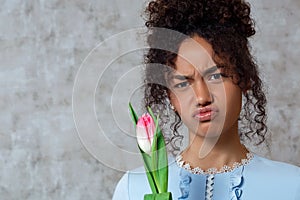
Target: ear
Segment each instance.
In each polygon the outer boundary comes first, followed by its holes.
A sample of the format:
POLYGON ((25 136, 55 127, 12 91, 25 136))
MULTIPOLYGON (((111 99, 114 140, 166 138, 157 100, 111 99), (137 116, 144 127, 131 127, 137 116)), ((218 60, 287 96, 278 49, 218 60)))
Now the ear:
POLYGON ((247 84, 246 85, 246 86, 242 91, 245 96, 247 92, 249 92, 247 91, 251 89, 251 80, 249 80, 247 84))

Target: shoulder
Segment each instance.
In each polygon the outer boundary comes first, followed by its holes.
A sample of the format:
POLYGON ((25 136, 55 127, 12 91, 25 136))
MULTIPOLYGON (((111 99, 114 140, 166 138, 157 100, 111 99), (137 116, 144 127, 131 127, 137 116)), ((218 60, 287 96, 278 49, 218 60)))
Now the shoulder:
POLYGON ((290 164, 278 161, 276 161, 266 158, 259 156, 255 154, 253 159, 253 168, 254 166, 256 170, 261 170, 265 173, 270 173, 274 174, 275 173, 280 176, 280 175, 285 176, 289 178, 300 178, 300 167, 290 164))
POLYGON ((126 172, 119 181, 115 189, 112 200, 120 200, 122 199, 127 200, 129 199, 128 186, 128 172, 126 172))
POLYGON ((151 192, 147 187, 147 177, 145 173, 144 167, 140 167, 126 172, 119 181, 115 189, 114 194, 112 199, 115 200, 120 200, 139 199, 143 199, 143 195, 146 193, 151 193, 151 192))
POLYGON ((300 168, 294 165, 282 162, 276 161, 266 158, 254 154, 253 158, 248 164, 244 166, 243 179, 244 177, 244 190, 243 188, 244 195, 249 197, 245 199, 289 199, 293 200, 300 199, 300 168))
MULTIPOLYGON (((126 172, 120 180, 116 187, 113 197, 113 200, 118 200, 139 199, 143 199, 145 194, 149 194, 152 193, 150 188, 145 170, 143 166, 126 172)), ((175 159, 173 158, 169 158, 169 186, 172 186, 168 188, 172 190, 173 186, 173 182, 176 185, 178 177, 174 174, 178 174, 179 169, 175 163, 175 159)), ((176 193, 174 190, 174 194, 176 193)))
MULTIPOLYGON (((144 166, 143 166, 136 168, 127 172, 127 180, 130 182, 144 182, 148 184, 147 176, 145 170, 144 166)), ((169 176, 175 174, 173 173, 178 173, 179 168, 178 167, 176 164, 175 158, 173 157, 169 157, 168 160, 169 165, 168 166, 169 176)))
POLYGON ((245 175, 245 183, 247 186, 247 190, 251 193, 257 193, 257 191, 265 197, 265 199, 298 199, 294 197, 300 197, 300 168, 294 165, 265 158, 254 154, 253 160, 249 164, 245 166, 244 177, 245 175), (287 193, 283 191, 290 191, 287 193))
MULTIPOLYGON (((151 192, 151 189, 148 183, 147 175, 146 174, 144 166, 137 168, 127 172, 128 176, 128 183, 130 183, 130 187, 135 188, 135 189, 142 186, 141 185, 150 192, 151 192), (145 186, 146 184, 146 188, 145 186)), ((168 164, 168 174, 170 182, 172 180, 173 180, 175 174, 179 174, 179 168, 176 164, 175 159, 176 158, 170 157, 168 159, 169 166, 168 164)), ((177 177, 176 175, 175 177, 177 177)))

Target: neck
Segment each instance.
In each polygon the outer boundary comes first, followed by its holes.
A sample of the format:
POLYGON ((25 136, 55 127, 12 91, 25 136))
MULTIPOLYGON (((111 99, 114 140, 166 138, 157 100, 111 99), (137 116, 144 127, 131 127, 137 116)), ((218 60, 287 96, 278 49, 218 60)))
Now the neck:
POLYGON ((190 163, 192 167, 199 167, 204 170, 206 170, 213 167, 219 169, 225 165, 232 166, 234 162, 239 162, 246 157, 246 153, 248 153, 247 149, 241 144, 237 129, 236 132, 232 132, 228 134, 222 133, 219 138, 206 138, 198 136, 195 136, 195 134, 190 133, 190 145, 182 154, 184 160, 190 163), (200 151, 202 146, 209 146, 210 151, 203 157, 200 156, 200 151))

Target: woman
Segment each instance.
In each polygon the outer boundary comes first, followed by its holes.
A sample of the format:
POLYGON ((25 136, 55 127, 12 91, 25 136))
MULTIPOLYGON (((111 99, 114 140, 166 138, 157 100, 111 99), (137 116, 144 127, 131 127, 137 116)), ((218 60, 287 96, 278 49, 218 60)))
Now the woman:
MULTIPOLYGON (((227 199, 258 200, 273 199, 300 200, 300 168, 287 164, 266 159, 252 153, 242 144, 246 141, 253 141, 258 145, 264 142, 267 129, 265 108, 266 100, 257 68, 249 51, 248 37, 255 35, 253 22, 250 16, 250 5, 242 0, 155 0, 150 2, 147 8, 148 19, 146 25, 151 32, 148 38, 148 42, 151 47, 146 57, 147 66, 145 76, 146 87, 145 92, 145 107, 149 106, 161 115, 161 128, 170 120, 174 120, 170 127, 172 134, 168 136, 168 130, 164 130, 166 139, 173 148, 173 153, 178 150, 176 141, 182 139, 178 129, 182 122, 189 130, 189 146, 176 157, 176 162, 170 162, 169 171, 169 190, 172 194, 174 199, 206 199, 223 200, 227 199), (161 33, 161 29, 156 29, 156 27, 180 32, 183 36, 170 32, 161 33), (164 112, 171 107, 174 117, 169 113, 164 112)), ((151 193, 145 174, 136 173, 132 171, 125 174, 118 184, 113 199, 127 199, 138 200, 143 199, 144 194, 151 193)))

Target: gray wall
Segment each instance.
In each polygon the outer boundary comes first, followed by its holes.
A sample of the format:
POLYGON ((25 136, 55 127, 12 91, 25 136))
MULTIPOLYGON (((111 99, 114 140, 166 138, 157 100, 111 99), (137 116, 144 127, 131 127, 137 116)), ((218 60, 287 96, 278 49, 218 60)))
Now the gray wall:
MULTIPOLYGON (((109 48, 103 53, 96 53, 85 64, 98 63, 101 70, 105 72, 96 90, 95 97, 96 101, 95 112, 105 137, 111 144, 104 144, 103 137, 94 134, 92 140, 84 140, 91 135, 76 130, 72 107, 72 93, 76 75, 83 61, 92 49, 100 42, 122 31, 142 26, 143 22, 140 15, 145 4, 139 0, 83 1, 51 0, 47 1, 30 0, 26 1, 18 0, 12 1, 1 1, 0 12, 0 106, 1 110, 0 121, 0 198, 4 200, 25 199, 37 200, 54 199, 72 200, 83 199, 110 199, 116 184, 124 171, 139 163, 129 162, 126 155, 136 151, 133 139, 120 139, 120 131, 132 132, 131 123, 126 112, 128 97, 133 101, 140 97, 138 90, 129 94, 124 89, 117 92, 117 102, 113 102, 114 108, 120 112, 113 116, 110 97, 115 86, 110 81, 118 81, 130 66, 138 66, 141 53, 132 53, 120 58, 105 71, 100 60, 108 58, 111 54, 109 48), (114 148, 123 149, 123 154, 109 149, 113 143, 114 148), (117 119, 118 124, 112 123, 113 119, 117 119)), ((252 41, 254 54, 260 66, 267 86, 269 105, 270 149, 249 147, 256 153, 274 159, 300 165, 300 102, 299 84, 300 64, 299 58, 300 52, 300 0, 283 1, 277 0, 251 0, 257 24, 257 35, 252 41)), ((134 49, 134 39, 115 39, 111 51, 117 51, 122 48, 134 49)), ((88 114, 83 108, 79 121, 89 125, 88 114)), ((134 85, 138 78, 130 74, 127 78, 134 85)), ((85 82, 91 80, 87 75, 85 82)), ((136 156, 130 158, 135 161, 136 156)), ((85 90, 81 88, 83 95, 85 90)))

